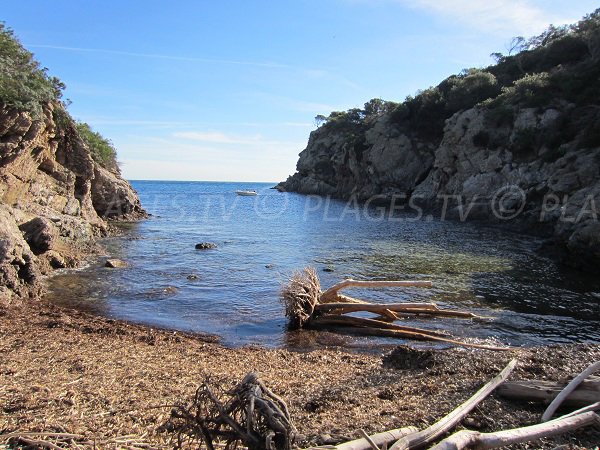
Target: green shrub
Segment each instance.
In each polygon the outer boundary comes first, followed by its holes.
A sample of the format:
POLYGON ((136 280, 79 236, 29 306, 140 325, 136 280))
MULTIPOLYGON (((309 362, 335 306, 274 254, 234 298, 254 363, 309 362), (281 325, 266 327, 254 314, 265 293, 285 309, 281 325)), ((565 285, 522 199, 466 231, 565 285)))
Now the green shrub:
POLYGON ((482 106, 488 107, 486 114, 486 121, 490 123, 493 127, 512 126, 514 119, 514 110, 511 106, 502 104, 496 105, 492 102, 483 102, 482 106))
POLYGON ((93 131, 87 123, 82 122, 78 122, 76 126, 79 134, 82 139, 87 145, 91 153, 92 158, 103 167, 114 172, 119 172, 119 167, 116 158, 116 151, 111 141, 105 138, 97 132, 93 131))
POLYGON ((448 79, 450 86, 447 96, 447 109, 452 112, 470 108, 483 101, 489 98, 493 98, 500 94, 500 89, 496 77, 492 74, 488 72, 475 69, 471 69, 463 76, 452 77, 448 79))
POLYGON ((0 22, 0 102, 8 106, 13 107, 21 111, 29 111, 34 118, 40 118, 42 114, 42 104, 57 101, 61 98, 65 86, 58 78, 48 76, 46 68, 41 68, 38 62, 34 60, 33 54, 26 50, 14 35, 13 31, 0 22))

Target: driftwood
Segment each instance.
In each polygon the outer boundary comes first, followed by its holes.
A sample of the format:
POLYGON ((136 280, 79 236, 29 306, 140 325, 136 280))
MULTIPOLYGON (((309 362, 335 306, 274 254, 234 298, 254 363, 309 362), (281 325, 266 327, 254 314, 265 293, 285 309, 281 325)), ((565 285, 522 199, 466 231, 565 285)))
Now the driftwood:
POLYGON ((600 369, 600 361, 591 364, 565 387, 551 403, 543 414, 541 420, 543 422, 550 420, 554 413, 560 406, 563 401, 589 376, 596 371, 600 369))
POLYGON ((563 417, 547 422, 526 427, 507 430, 491 433, 481 433, 467 430, 459 431, 430 449, 432 450, 459 450, 467 448, 474 449, 490 449, 502 447, 513 444, 527 442, 563 433, 594 424, 600 425, 600 417, 596 414, 592 412, 589 412, 569 417, 563 417))
MULTIPOLYGON (((498 389, 498 394, 504 397, 512 399, 528 401, 537 401, 546 403, 550 403, 565 387, 567 383, 533 380, 531 381, 515 381, 503 383, 498 389)), ((585 406, 595 402, 600 402, 600 378, 590 379, 584 381, 564 399, 563 404, 569 406, 585 406)))
POLYGON ((340 295, 338 291, 351 287, 363 288, 386 287, 425 287, 427 288, 432 287, 431 281, 380 281, 374 280, 362 281, 350 279, 346 279, 323 292, 320 299, 322 303, 336 302, 340 295))
POLYGON ((399 303, 373 304, 341 294, 341 290, 348 288, 417 287, 426 288, 432 285, 430 281, 362 281, 347 279, 322 292, 316 271, 312 268, 306 268, 301 272, 294 273, 287 285, 282 288, 282 296, 285 306, 290 328, 319 327, 330 327, 341 328, 363 334, 411 339, 437 341, 462 346, 494 350, 507 350, 507 347, 468 343, 450 338, 448 334, 393 323, 407 317, 422 316, 434 316, 479 319, 483 318, 470 312, 440 309, 435 303, 399 303), (357 317, 348 315, 353 313, 368 313, 375 314, 374 318, 357 317))
POLYGON ((175 428, 178 432, 179 449, 186 443, 204 443, 209 450, 214 450, 214 441, 225 441, 228 448, 234 448, 241 444, 252 450, 289 450, 292 446, 296 431, 291 421, 287 406, 284 401, 268 389, 255 373, 249 373, 233 390, 227 393, 220 400, 206 381, 198 390, 190 406, 177 406, 170 412, 175 428))
MULTIPOLYGON (((214 450, 218 446, 233 450, 241 444, 251 450, 290 450, 296 433, 285 402, 266 387, 254 373, 250 373, 231 391, 225 394, 228 398, 218 398, 206 382, 197 390, 194 400, 188 407, 177 407, 172 410, 173 425, 179 436, 175 448, 192 447, 196 444, 200 448, 203 443, 208 450, 214 450)), ((360 428, 361 438, 336 445, 314 447, 306 450, 387 450, 390 444, 389 450, 410 450, 429 447, 458 424, 480 403, 508 378, 518 363, 513 358, 504 369, 482 387, 470 398, 437 422, 420 432, 414 427, 406 427, 369 435, 360 428)), ((483 433, 467 430, 457 432, 431 448, 437 450, 481 449, 496 448, 551 436, 591 425, 600 425, 600 417, 589 408, 600 408, 600 402, 551 421, 525 427, 489 433, 483 433)), ((66 437, 79 437, 79 435, 63 435, 66 437)), ((55 448, 51 446, 42 448, 55 448)))
POLYGON ((418 449, 430 444, 454 427, 461 421, 483 400, 499 385, 507 379, 517 364, 517 360, 513 359, 508 364, 499 374, 487 383, 469 399, 437 422, 429 427, 423 430, 405 437, 397 441, 389 450, 418 449))

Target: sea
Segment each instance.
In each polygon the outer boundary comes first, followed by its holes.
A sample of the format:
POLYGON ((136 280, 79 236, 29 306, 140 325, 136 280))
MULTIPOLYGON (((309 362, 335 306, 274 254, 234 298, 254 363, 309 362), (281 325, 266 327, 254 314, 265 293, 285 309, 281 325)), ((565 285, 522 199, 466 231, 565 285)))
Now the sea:
POLYGON ((360 348, 403 343, 423 347, 437 344, 319 331, 289 331, 280 296, 281 288, 295 271, 314 266, 324 289, 348 277, 360 280, 431 280, 432 288, 349 289, 348 294, 372 302, 435 302, 441 307, 471 311, 487 319, 425 318, 404 319, 405 325, 447 331, 453 336, 467 341, 522 346, 574 343, 600 343, 600 279, 562 268, 536 252, 540 239, 470 222, 459 222, 396 208, 390 209, 328 198, 279 192, 270 183, 247 183, 160 181, 132 181, 144 206, 151 215, 147 220, 122 225, 123 235, 103 240, 105 251, 83 269, 63 270, 49 280, 49 301, 105 316, 163 328, 216 335, 224 345, 305 348, 328 346, 360 348), (108 257, 127 261, 128 267, 122 270, 103 267, 108 257), (215 243, 215 249, 197 250, 195 245, 204 242, 215 243), (238 196, 235 190, 257 190, 257 196, 238 196))

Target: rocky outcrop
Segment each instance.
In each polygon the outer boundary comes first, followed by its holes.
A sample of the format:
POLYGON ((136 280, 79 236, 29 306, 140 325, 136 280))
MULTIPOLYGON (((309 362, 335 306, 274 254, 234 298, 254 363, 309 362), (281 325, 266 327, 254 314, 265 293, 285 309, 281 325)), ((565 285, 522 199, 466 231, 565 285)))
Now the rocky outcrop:
POLYGON ((296 174, 279 186, 286 190, 309 194, 331 195, 341 198, 356 196, 361 199, 367 199, 374 196, 384 197, 399 192, 411 192, 428 174, 434 159, 435 145, 401 133, 399 129, 385 121, 377 121, 370 128, 359 134, 346 131, 330 132, 325 127, 312 132, 306 149, 300 153, 296 174))
POLYGON ((44 105, 43 118, 35 120, 27 113, 0 106, 0 298, 35 296, 40 292, 40 277, 55 268, 73 266, 93 249, 95 240, 108 232, 107 220, 134 220, 145 216, 135 192, 120 176, 99 166, 92 158, 89 150, 78 134, 75 125, 59 106, 44 105))
POLYGON ((312 132, 307 147, 300 154, 296 173, 278 186, 279 189, 309 194, 331 195, 343 199, 355 197, 364 201, 375 198, 382 201, 400 198, 426 209, 437 212, 441 217, 462 220, 480 220, 504 225, 549 237, 546 247, 572 265, 596 270, 600 261, 600 225, 598 218, 600 203, 600 149, 588 135, 598 117, 597 110, 588 107, 576 108, 574 104, 562 103, 546 107, 530 108, 507 107, 495 108, 475 107, 455 114, 447 120, 441 140, 421 141, 392 120, 389 114, 383 114, 364 129, 339 132, 326 125, 312 132), (578 126, 573 126, 573 117, 577 117, 578 126))

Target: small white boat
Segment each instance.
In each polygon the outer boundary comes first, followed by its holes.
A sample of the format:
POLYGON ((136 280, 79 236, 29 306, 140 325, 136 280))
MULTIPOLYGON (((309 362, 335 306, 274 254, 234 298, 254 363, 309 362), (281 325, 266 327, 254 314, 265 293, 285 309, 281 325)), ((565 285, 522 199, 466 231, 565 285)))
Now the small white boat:
POLYGON ((257 194, 258 193, 254 190, 235 190, 236 194, 242 196, 256 196, 257 194))

